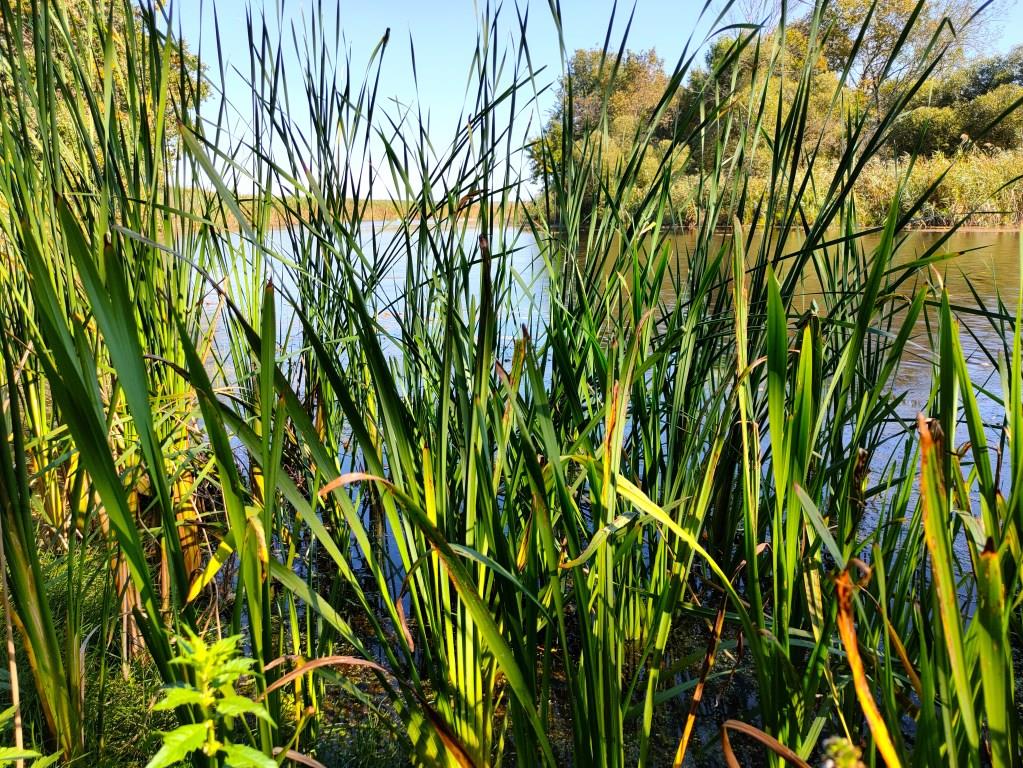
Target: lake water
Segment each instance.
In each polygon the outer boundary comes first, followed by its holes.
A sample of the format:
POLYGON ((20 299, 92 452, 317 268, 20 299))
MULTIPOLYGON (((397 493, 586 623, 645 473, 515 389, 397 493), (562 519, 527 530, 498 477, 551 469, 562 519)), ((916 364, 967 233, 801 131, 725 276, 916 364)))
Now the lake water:
MULTIPOLYGON (((1001 383, 997 362, 1006 342, 1002 331, 987 318, 968 312, 982 305, 989 310, 997 310, 1000 299, 1010 316, 1015 313, 1020 287, 1021 232, 1017 230, 969 230, 954 233, 937 252, 955 254, 931 267, 930 280, 936 285, 943 284, 948 289, 952 306, 963 308, 956 313, 960 321, 960 338, 972 381, 984 390, 977 395, 978 405, 987 426, 989 446, 996 447, 1004 416, 1002 407, 994 398, 1000 395, 1001 383)), ((926 408, 930 394, 934 369, 929 332, 937 331, 937 306, 928 306, 918 322, 895 375, 893 387, 896 394, 906 393, 898 413, 912 429, 916 413, 926 408)), ((897 251, 896 262, 904 263, 920 257, 945 234, 940 232, 916 231, 905 234, 897 251)), ((695 243, 695 235, 679 235, 676 239, 681 253, 689 252, 695 243)), ((808 306, 818 288, 808 284, 805 298, 795 300, 808 306)), ((872 464, 875 472, 882 469, 889 456, 875 456, 872 464)), ((880 237, 868 236, 861 241, 864 249, 874 248, 880 237)), ((903 424, 892 424, 889 434, 905 433, 903 424)), ((912 296, 914 285, 906 284, 901 289, 907 297, 912 296)), ((967 439, 964 431, 956 435, 960 444, 967 439)), ((892 443, 893 450, 900 450, 901 440, 892 443)), ((1004 326, 1011 332, 1011 321, 1004 326)))
MULTIPOLYGON (((937 267, 936 275, 940 275, 949 291, 951 304, 974 309, 978 304, 976 296, 990 309, 997 309, 999 298, 1004 302, 1009 313, 1014 314, 1019 294, 1020 268, 1020 231, 969 231, 955 234, 942 250, 959 251, 958 255, 937 267)), ((961 340, 975 383, 990 385, 996 392, 999 388, 998 373, 988 356, 997 357, 1003 346, 1002 334, 987 319, 964 312, 958 312, 962 323, 961 340)), ((922 407, 926 403, 932 372, 925 325, 921 319, 918 327, 914 345, 907 349, 895 383, 896 389, 909 391, 907 406, 922 407)), ((934 233, 911 233, 901 251, 906 258, 924 252, 940 236, 934 233)))
MULTIPOLYGON (((999 298, 1013 314, 1019 293, 1021 233, 1015 230, 958 231, 945 244, 940 251, 957 254, 931 268, 932 282, 945 281, 952 303, 968 309, 977 307, 979 302, 991 309, 997 309, 999 298)), ((508 355, 513 339, 520 334, 521 323, 546 312, 546 269, 538 262, 536 244, 529 235, 520 234, 507 258, 514 273, 507 305, 511 311, 502 331, 508 355)), ((973 381, 995 396, 1001 389, 996 362, 1004 344, 1001 332, 988 319, 962 311, 961 340, 973 381)), ((907 393, 899 414, 909 421, 927 405, 933 372, 926 317, 922 316, 892 384, 897 393, 907 393)), ((366 225, 362 241, 389 255, 389 267, 379 283, 378 318, 384 332, 398 332, 397 323, 386 304, 404 291, 407 245, 389 224, 366 225)), ((921 255, 943 235, 935 232, 910 232, 903 239, 896 258, 903 263, 921 255)), ((1001 407, 988 396, 981 394, 977 401, 990 428, 991 439, 996 439, 1001 425, 1001 407)), ((288 312, 281 308, 279 332, 286 352, 293 352, 300 335, 288 312)), ((697 240, 694 234, 682 233, 672 237, 682 269, 697 240)), ((293 283, 280 267, 270 267, 278 284, 286 288, 293 283)), ((277 251, 287 256, 289 249, 285 233, 277 232, 274 241, 277 251)), ((806 296, 796 300, 808 306, 815 288, 806 286, 806 296)), ((877 237, 864 237, 861 247, 869 249, 877 243, 877 237)), ((664 294, 661 299, 669 306, 675 302, 675 295, 664 294)), ((927 308, 933 331, 936 307, 927 308)), ((907 284, 902 288, 907 296, 912 294, 913 286, 907 284)), ((476 232, 466 232, 466 240, 475 239, 476 232)), ((260 285, 260 279, 249 284, 260 285)))
MULTIPOLYGON (((996 308, 999 296, 1012 314, 1019 294, 1021 233, 1015 230, 958 231, 940 250, 959 254, 933 267, 932 279, 942 279, 949 290, 951 303, 969 308, 977 307, 977 297, 990 309, 996 308)), ((517 277, 512 282, 509 304, 512 311, 503 331, 507 342, 519 334, 521 325, 533 313, 546 311, 544 267, 536 263, 537 249, 531 237, 523 234, 518 237, 509 263, 517 277)), ((998 373, 988 354, 996 359, 1003 346, 999 331, 986 319, 960 312, 963 324, 961 339, 974 382, 999 390, 998 373)), ((914 339, 908 347, 894 383, 897 391, 907 391, 906 408, 919 409, 925 405, 930 391, 932 369, 925 320, 921 317, 914 339)), ((366 242, 372 239, 378 249, 393 250, 394 255, 380 285, 382 295, 390 300, 403 291, 406 273, 405 244, 392 237, 393 229, 379 223, 372 226, 375 234, 363 233, 366 242)), ((941 237, 940 232, 912 232, 907 234, 898 251, 898 261, 907 261, 923 253, 941 237)), ((684 233, 673 237, 681 263, 696 244, 695 235, 684 233)), ((379 319, 385 331, 398 330, 387 311, 382 311, 379 319)), ((862 243, 864 248, 872 248, 878 238, 865 237, 862 243)), ((283 340, 287 349, 297 328, 292 327, 283 340)), ((661 297, 667 305, 674 304, 675 296, 666 294, 661 297)), ((277 243, 287 252, 286 238, 282 237, 277 243)), ((288 285, 287 275, 274 276, 288 285)), ((903 286, 908 296, 913 286, 903 286)), ((468 232, 466 238, 475 238, 475 232, 468 232)), ((929 308, 930 316, 935 317, 934 308, 929 308)), ((284 326, 288 325, 286 316, 281 318, 284 326)))
MULTIPOLYGON (((1001 300, 1013 314, 1019 293, 1021 233, 1017 231, 965 231, 953 235, 941 250, 957 254, 935 266, 930 278, 935 282, 944 281, 953 304, 975 309, 979 303, 993 310, 1001 300)), ((960 312, 962 323, 960 337, 973 382, 991 393, 978 395, 978 403, 987 424, 989 444, 996 446, 1002 422, 1002 408, 995 400, 1001 389, 996 363, 1005 343, 1001 333, 985 318, 960 312)), ((886 431, 895 438, 890 445, 894 453, 900 453, 908 430, 913 430, 915 414, 927 406, 933 373, 927 322, 921 317, 892 384, 896 392, 906 394, 898 412, 903 422, 892 422, 886 431)), ((516 275, 508 299, 509 316, 502 331, 506 354, 510 356, 510 344, 521 333, 519 324, 546 313, 546 281, 544 265, 538 263, 536 243, 522 234, 508 258, 516 275)), ((377 224, 377 247, 394 247, 396 254, 381 282, 376 303, 379 322, 384 333, 398 333, 397 323, 387 304, 404 292, 407 248, 387 235, 394 230, 377 224)), ((899 248, 897 260, 905 262, 921 255, 941 237, 940 233, 914 232, 907 235, 899 248)), ((287 356, 300 343, 300 333, 289 312, 282 306, 279 313, 279 336, 287 356)), ((673 236, 681 270, 685 268, 686 256, 695 246, 695 235, 683 234, 673 236)), ((276 283, 290 293, 294 285, 286 270, 264 264, 274 275, 276 283)), ((876 482, 889 457, 874 455, 870 465, 876 482)), ((967 563, 964 534, 957 536, 956 550, 967 563)), ((805 295, 796 300, 808 306, 814 292, 813 286, 807 286, 805 295)), ((288 249, 283 237, 275 245, 286 256, 288 249)), ((669 306, 675 302, 675 295, 664 294, 661 299, 669 306)), ((971 594, 960 594, 965 607, 973 604, 971 594)), ((937 307, 927 307, 934 328, 937 307)), ((865 237, 863 247, 872 248, 876 241, 865 237)), ((906 284, 902 289, 910 296, 914 287, 906 284)), ((867 527, 875 512, 868 508, 867 527)), ((966 439, 964 432, 957 436, 959 443, 966 439)), ((252 280, 248 284, 258 286, 262 280, 252 280)), ((466 238, 475 238, 476 233, 468 232, 466 238)), ((393 347, 384 339, 385 350, 393 347)), ((218 342, 222 353, 227 349, 218 342)))
MULTIPOLYGON (((1006 305, 1008 314, 1014 314, 1019 293, 1021 232, 1017 230, 971 230, 954 233, 937 252, 956 254, 932 267, 929 278, 936 285, 942 283, 948 288, 952 305, 970 309, 982 304, 989 310, 997 310, 999 298, 1006 305)), ((962 323, 960 337, 973 380, 993 392, 1000 391, 1000 383, 995 363, 1003 347, 1002 333, 987 319, 964 311, 957 313, 962 323)), ((908 345, 894 383, 895 390, 908 393, 904 406, 911 416, 926 405, 931 387, 932 367, 927 319, 922 315, 912 339, 908 345)), ((921 256, 945 234, 938 232, 916 231, 907 233, 898 248, 896 261, 905 263, 921 256)), ((696 234, 682 233, 673 238, 681 263, 696 245, 696 234)), ((807 280, 805 296, 795 301, 807 309, 819 288, 807 280)), ((880 236, 865 236, 860 246, 868 250, 876 246, 880 236)), ((933 331, 936 327, 937 307, 928 307, 933 331)), ((664 293, 661 299, 669 306, 675 302, 674 294, 664 293)), ((981 407, 991 411, 993 403, 982 395, 981 407)), ((907 284, 900 288, 908 296, 912 295, 913 285, 907 284)), ((992 411, 990 415, 1000 421, 1000 414, 992 411)))

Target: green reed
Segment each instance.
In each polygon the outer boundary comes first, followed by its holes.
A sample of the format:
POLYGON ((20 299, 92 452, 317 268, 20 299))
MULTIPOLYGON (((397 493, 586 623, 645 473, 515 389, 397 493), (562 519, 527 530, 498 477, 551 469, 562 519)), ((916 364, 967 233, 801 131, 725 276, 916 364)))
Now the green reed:
MULTIPOLYGON (((86 631, 71 599, 65 616, 50 615, 39 565, 43 548, 68 561, 69 595, 85 586, 90 552, 110 562, 112 590, 97 641, 130 657, 136 633, 166 684, 191 685, 170 641, 189 632, 243 636, 255 666, 250 696, 266 702, 268 718, 217 721, 227 741, 308 764, 337 700, 376 710, 418 765, 679 764, 697 751, 700 696, 727 669, 752 682, 756 712, 725 713, 719 757, 734 760, 732 738, 753 739, 773 764, 817 761, 831 736, 864 746, 868 762, 1014 765, 1021 756, 1011 649, 1018 630, 1021 447, 1020 308, 975 308, 1004 334, 998 396, 971 381, 950 299, 928 276, 948 258, 943 239, 913 259, 901 252, 903 232, 925 201, 896 186, 876 247, 867 248, 856 218, 856 182, 885 149, 891 126, 944 54, 938 39, 884 113, 848 105, 843 71, 829 103, 847 138, 838 164, 823 161, 822 139, 808 130, 816 60, 787 61, 785 13, 774 31, 740 24, 735 43, 698 93, 683 93, 706 41, 689 40, 654 112, 610 173, 600 131, 577 132, 568 71, 560 146, 544 146, 546 175, 534 201, 517 170, 550 74, 533 68, 529 25, 562 21, 505 8, 483 8, 463 118, 446 144, 418 112, 383 105, 376 87, 391 39, 384 34, 364 70, 347 59, 338 29, 299 26, 279 33, 249 18, 250 134, 231 137, 226 96, 208 99, 176 48, 170 15, 127 12, 139 29, 124 61, 117 60, 101 4, 92 19, 105 53, 101 75, 77 47, 62 7, 4 5, 5 63, 21 87, 3 93, 3 400, 0 507, 12 602, 53 746, 69 760, 102 751, 85 733, 86 631), (921 319, 933 328, 934 391, 920 424, 906 413, 893 377, 921 319), (672 183, 699 154, 695 245, 681 259, 671 239, 672 183), (382 181, 385 174, 400 216, 385 225, 370 218, 382 181), (751 53, 756 85, 738 109, 734 64, 751 53), (996 448, 976 398, 993 397, 1005 408, 996 448), (752 190, 749 158, 765 146, 771 161, 766 189, 752 190), (675 109, 667 148, 652 127, 675 109)), ((601 62, 612 83, 627 41, 612 45, 612 18, 601 62)), ((811 54, 824 43, 820 3, 808 17, 811 54)), ((200 62, 212 82, 226 69, 218 39, 216 61, 200 62)), ((182 725, 201 717, 197 707, 180 706, 182 725)))

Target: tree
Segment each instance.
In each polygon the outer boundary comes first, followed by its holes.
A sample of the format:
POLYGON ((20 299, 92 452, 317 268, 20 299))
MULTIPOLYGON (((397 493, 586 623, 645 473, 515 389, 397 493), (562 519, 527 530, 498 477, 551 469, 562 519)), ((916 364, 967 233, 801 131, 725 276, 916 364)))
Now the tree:
POLYGON ((1018 147, 1023 143, 1023 109, 1017 108, 1023 101, 1023 86, 1014 84, 1005 84, 959 106, 957 110, 965 134, 982 146, 988 145, 1002 149, 1018 147), (1000 120, 992 129, 991 126, 996 120, 1000 120), (1004 114, 1011 109, 1010 114, 1004 114))
MULTIPOLYGON (((597 128, 604 116, 608 122, 612 133, 627 129, 650 117, 666 87, 667 80, 662 61, 653 49, 637 52, 627 51, 621 60, 607 56, 598 48, 576 50, 567 69, 571 84, 574 128, 577 136, 597 128), (606 100, 606 113, 602 111, 606 100)), ((561 111, 567 107, 568 81, 564 81, 560 88, 559 111, 553 118, 558 119, 561 111)))
POLYGON ((939 152, 947 152, 959 143, 962 130, 960 117, 956 110, 950 107, 922 106, 908 111, 899 117, 893 126, 891 136, 892 147, 898 154, 907 154, 918 152, 929 155, 939 152))
POLYGON ((916 19, 918 0, 834 0, 823 9, 822 21, 828 32, 825 51, 832 69, 840 72, 849 64, 854 85, 872 96, 875 103, 879 101, 886 81, 904 81, 934 61, 941 50, 947 46, 949 51, 939 60, 945 70, 960 63, 987 31, 997 15, 997 4, 986 5, 980 0, 925 0, 916 19), (854 45, 866 23, 859 49, 854 45), (889 61, 894 50, 900 51, 894 61, 889 61), (906 41, 900 46, 898 41, 904 36, 906 41))
MULTIPOLYGON (((686 174, 694 174, 725 158, 741 159, 751 177, 757 178, 772 166, 773 132, 785 122, 798 98, 801 117, 798 163, 806 163, 811 155, 835 160, 845 148, 845 124, 851 114, 883 111, 934 56, 951 57, 957 64, 937 70, 892 126, 889 143, 894 152, 932 154, 954 151, 963 144, 963 134, 995 148, 1019 147, 1023 141, 1023 110, 1009 116, 985 136, 981 133, 1023 94, 1023 47, 1003 56, 963 60, 975 35, 984 30, 991 15, 975 17, 976 1, 970 0, 876 0, 836 0, 824 6, 821 17, 790 14, 782 30, 761 33, 752 41, 741 34, 716 38, 706 51, 704 67, 694 71, 653 126, 651 122, 669 80, 655 51, 627 52, 617 61, 599 49, 575 51, 560 87, 558 103, 539 139, 530 147, 535 177, 546 181, 559 166, 565 147, 593 154, 575 167, 587 166, 586 183, 611 188, 627 167, 641 196, 647 168, 671 151, 672 186, 686 174), (629 147, 651 127, 654 141, 645 150, 639 166, 629 163, 629 147), (680 115, 715 115, 699 127, 699 140, 692 140, 680 115), (690 141, 687 151, 679 152, 679 141, 690 141), (839 76, 849 68, 853 76, 842 82, 839 76), (731 120, 731 129, 724 134, 725 117, 731 120), (750 142, 740 153, 738 141, 750 142)), ((750 0, 741 12, 755 15, 770 12, 770 0, 750 0)))
MULTIPOLYGON (((715 79, 728 91, 728 98, 751 124, 759 118, 763 130, 769 133, 773 130, 779 116, 786 117, 801 78, 806 74, 810 77, 807 116, 805 131, 807 149, 816 149, 818 138, 823 156, 832 156, 838 152, 842 142, 844 102, 834 109, 831 103, 839 84, 835 73, 830 70, 826 58, 817 56, 809 63, 810 44, 808 25, 804 22, 787 26, 777 59, 771 60, 777 33, 762 36, 759 45, 747 45, 736 58, 733 49, 742 42, 740 37, 720 38, 707 52, 705 69, 694 74, 690 84, 690 91, 703 92, 707 83, 715 79), (752 93, 766 86, 765 99, 751 98, 752 93), (750 104, 755 104, 758 114, 747 114, 750 104)), ((758 154, 749 158, 753 172, 769 163, 770 147, 759 141, 758 154)), ((738 132, 732 130, 730 142, 738 141, 738 132)), ((708 128, 709 135, 716 133, 716 125, 708 128)), ((726 154, 731 154, 733 147, 729 147, 726 154)))
MULTIPOLYGON (((67 93, 74 93, 74 82, 101 94, 104 86, 106 46, 109 42, 113 50, 111 74, 114 82, 113 96, 115 108, 122 116, 132 107, 128 102, 125 65, 132 60, 131 75, 144 78, 139 90, 155 99, 154 78, 159 77, 160 62, 145 60, 146 53, 153 49, 145 43, 150 34, 158 34, 158 12, 147 1, 119 0, 62 0, 43 11, 35 0, 9 0, 0 7, 0 87, 9 103, 19 103, 18 83, 36 81, 42 74, 37 68, 41 60, 67 93), (43 57, 37 57, 33 47, 38 36, 34 28, 44 12, 49 14, 49 35, 52 41, 43 57), (79 54, 88 50, 92 67, 77 69, 72 60, 81 61, 82 57, 70 55, 72 50, 79 54), (26 68, 22 73, 11 71, 17 65, 26 68)), ((207 94, 208 84, 201 71, 197 58, 182 41, 172 39, 167 87, 168 95, 175 106, 195 105, 207 94)), ((58 131, 65 137, 76 131, 70 106, 63 102, 56 105, 55 118, 58 131)), ((38 129, 33 127, 37 117, 33 108, 27 108, 24 118, 28 123, 30 140, 38 145, 38 129)), ((176 126, 168 125, 172 137, 176 135, 176 126)))
POLYGON ((1020 147, 1023 136, 1023 112, 1017 111, 1010 114, 993 130, 983 135, 988 126, 1017 102, 1023 93, 1023 45, 1005 54, 968 60, 960 66, 934 78, 919 91, 909 110, 893 125, 892 144, 897 152, 912 152, 922 139, 919 149, 926 154, 949 151, 961 143, 963 135, 981 144, 1003 149, 1020 147))
MULTIPOLYGON (((542 135, 530 147, 530 157, 534 175, 539 178, 550 173, 561 158, 565 123, 571 105, 572 140, 597 132, 607 135, 605 140, 630 138, 638 126, 649 120, 668 82, 662 62, 653 49, 637 52, 627 51, 621 59, 606 54, 599 48, 576 50, 569 62, 566 77, 559 83, 557 103, 542 131, 542 135)), ((613 147, 607 146, 608 150, 613 154, 613 147)))
POLYGON ((972 100, 1006 84, 1023 85, 1023 46, 1016 46, 1006 54, 978 58, 966 61, 962 66, 945 73, 921 90, 918 101, 936 106, 949 106, 960 102, 972 100))
MULTIPOLYGON (((539 137, 528 149, 534 176, 547 183, 560 164, 566 144, 570 142, 574 157, 579 161, 586 152, 589 172, 585 179, 590 199, 594 198, 600 184, 610 184, 618 180, 634 145, 634 139, 648 130, 663 96, 669 88, 669 80, 661 60, 653 49, 642 51, 626 51, 620 58, 599 48, 576 50, 568 63, 567 75, 559 84, 557 103, 539 137)), ((651 144, 635 171, 631 188, 622 198, 624 208, 643 197, 667 153, 672 152, 670 160, 680 173, 685 166, 685 152, 672 139, 681 99, 680 94, 669 105, 653 128, 651 144)), ((685 197, 679 186, 678 197, 685 197)))

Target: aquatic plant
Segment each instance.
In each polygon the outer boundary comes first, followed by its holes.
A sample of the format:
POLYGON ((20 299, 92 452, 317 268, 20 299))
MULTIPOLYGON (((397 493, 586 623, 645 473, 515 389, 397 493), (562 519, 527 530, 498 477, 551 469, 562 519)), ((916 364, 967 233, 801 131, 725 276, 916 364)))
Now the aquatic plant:
MULTIPOLYGON (((1004 337, 998 391, 973 380, 959 340, 959 307, 932 275, 950 258, 950 231, 910 258, 899 246, 951 162, 920 192, 908 186, 913 162, 892 183, 881 228, 860 227, 856 189, 945 51, 936 38, 882 112, 843 110, 845 67, 824 99, 846 122, 837 162, 809 118, 823 99, 816 60, 829 32, 818 2, 805 20, 806 60, 787 60, 785 12, 770 35, 747 25, 675 112, 705 40, 688 41, 651 112, 610 164, 599 132, 575 136, 570 71, 559 148, 543 142, 539 189, 523 176, 529 119, 551 76, 534 69, 527 40, 536 15, 482 8, 465 114, 447 144, 418 113, 380 102, 377 77, 391 39, 384 34, 359 81, 335 30, 319 22, 281 35, 249 19, 251 132, 241 143, 228 132, 226 98, 203 103, 174 41, 172 17, 152 8, 135 18, 147 30, 120 62, 98 5, 93 19, 104 52, 101 90, 55 3, 3 8, 8 32, 28 12, 34 51, 61 46, 65 55, 30 69, 14 34, 0 53, 26 87, 0 92, 2 220, 0 514, 15 621, 31 664, 51 745, 72 760, 92 749, 81 726, 86 632, 76 605, 95 575, 96 553, 110 564, 98 642, 127 659, 143 649, 171 692, 181 726, 212 763, 226 756, 215 745, 241 744, 268 759, 316 760, 317 735, 338 700, 369 709, 419 765, 679 764, 708 745, 701 699, 730 676, 750 687, 748 708, 713 716, 716 754, 734 763, 740 738, 776 764, 806 765, 841 737, 890 764, 1010 765, 1020 757, 1011 648, 1018 627, 1023 412, 1019 307, 974 307, 1004 337), (209 704, 175 698, 210 694, 187 655, 239 642, 251 661, 250 710, 211 721, 209 704), (934 363, 934 390, 919 420, 893 382, 905 350, 923 342, 934 363), (695 146, 694 245, 679 255, 668 226, 695 146), (42 546, 68 560, 66 608, 52 616, 39 583, 42 546), (400 217, 385 224, 370 217, 385 174, 400 217), (27 132, 24 125, 51 125, 56 102, 73 115, 71 132, 27 132), (737 57, 756 49, 750 87, 736 88, 737 57), (769 172, 755 186, 748 159, 767 156, 769 172), (671 107, 672 138, 654 134, 671 107)), ((626 44, 612 46, 613 19, 595 67, 613 84, 626 44)))

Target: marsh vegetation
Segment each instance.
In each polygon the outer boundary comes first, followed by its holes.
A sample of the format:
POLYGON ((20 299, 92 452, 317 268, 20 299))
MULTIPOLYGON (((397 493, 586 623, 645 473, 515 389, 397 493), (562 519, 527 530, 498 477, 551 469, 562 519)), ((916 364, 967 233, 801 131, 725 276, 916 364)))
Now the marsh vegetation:
POLYGON ((865 50, 892 3, 867 3, 852 22, 826 0, 782 11, 767 24, 728 24, 728 5, 702 8, 713 34, 693 39, 643 94, 643 119, 620 121, 618 78, 629 72, 627 41, 609 41, 587 56, 587 100, 573 99, 578 63, 562 46, 562 72, 535 69, 528 42, 535 24, 563 30, 558 7, 483 6, 463 116, 452 136, 429 131, 422 113, 378 99, 378 74, 393 43, 385 33, 367 62, 350 62, 328 8, 282 34, 250 17, 246 104, 226 103, 223 61, 181 47, 170 10, 117 0, 80 4, 0 1, 0 511, 7 660, 4 760, 75 765, 596 765, 1017 765, 1023 758, 1017 706, 1023 518, 1023 293, 1008 281, 983 291, 961 269, 955 230, 1013 188, 1014 176, 979 179, 966 208, 942 209, 948 229, 923 239, 910 234, 941 190, 1015 114, 1016 96, 956 149, 925 145, 932 123, 924 120, 909 151, 906 124, 958 42, 925 2, 909 4, 885 56, 865 50), (247 109, 243 138, 229 131, 229 110, 247 109), (389 194, 399 215, 384 223, 373 213, 389 194), (911 398, 903 377, 910 356, 917 376, 911 398))

